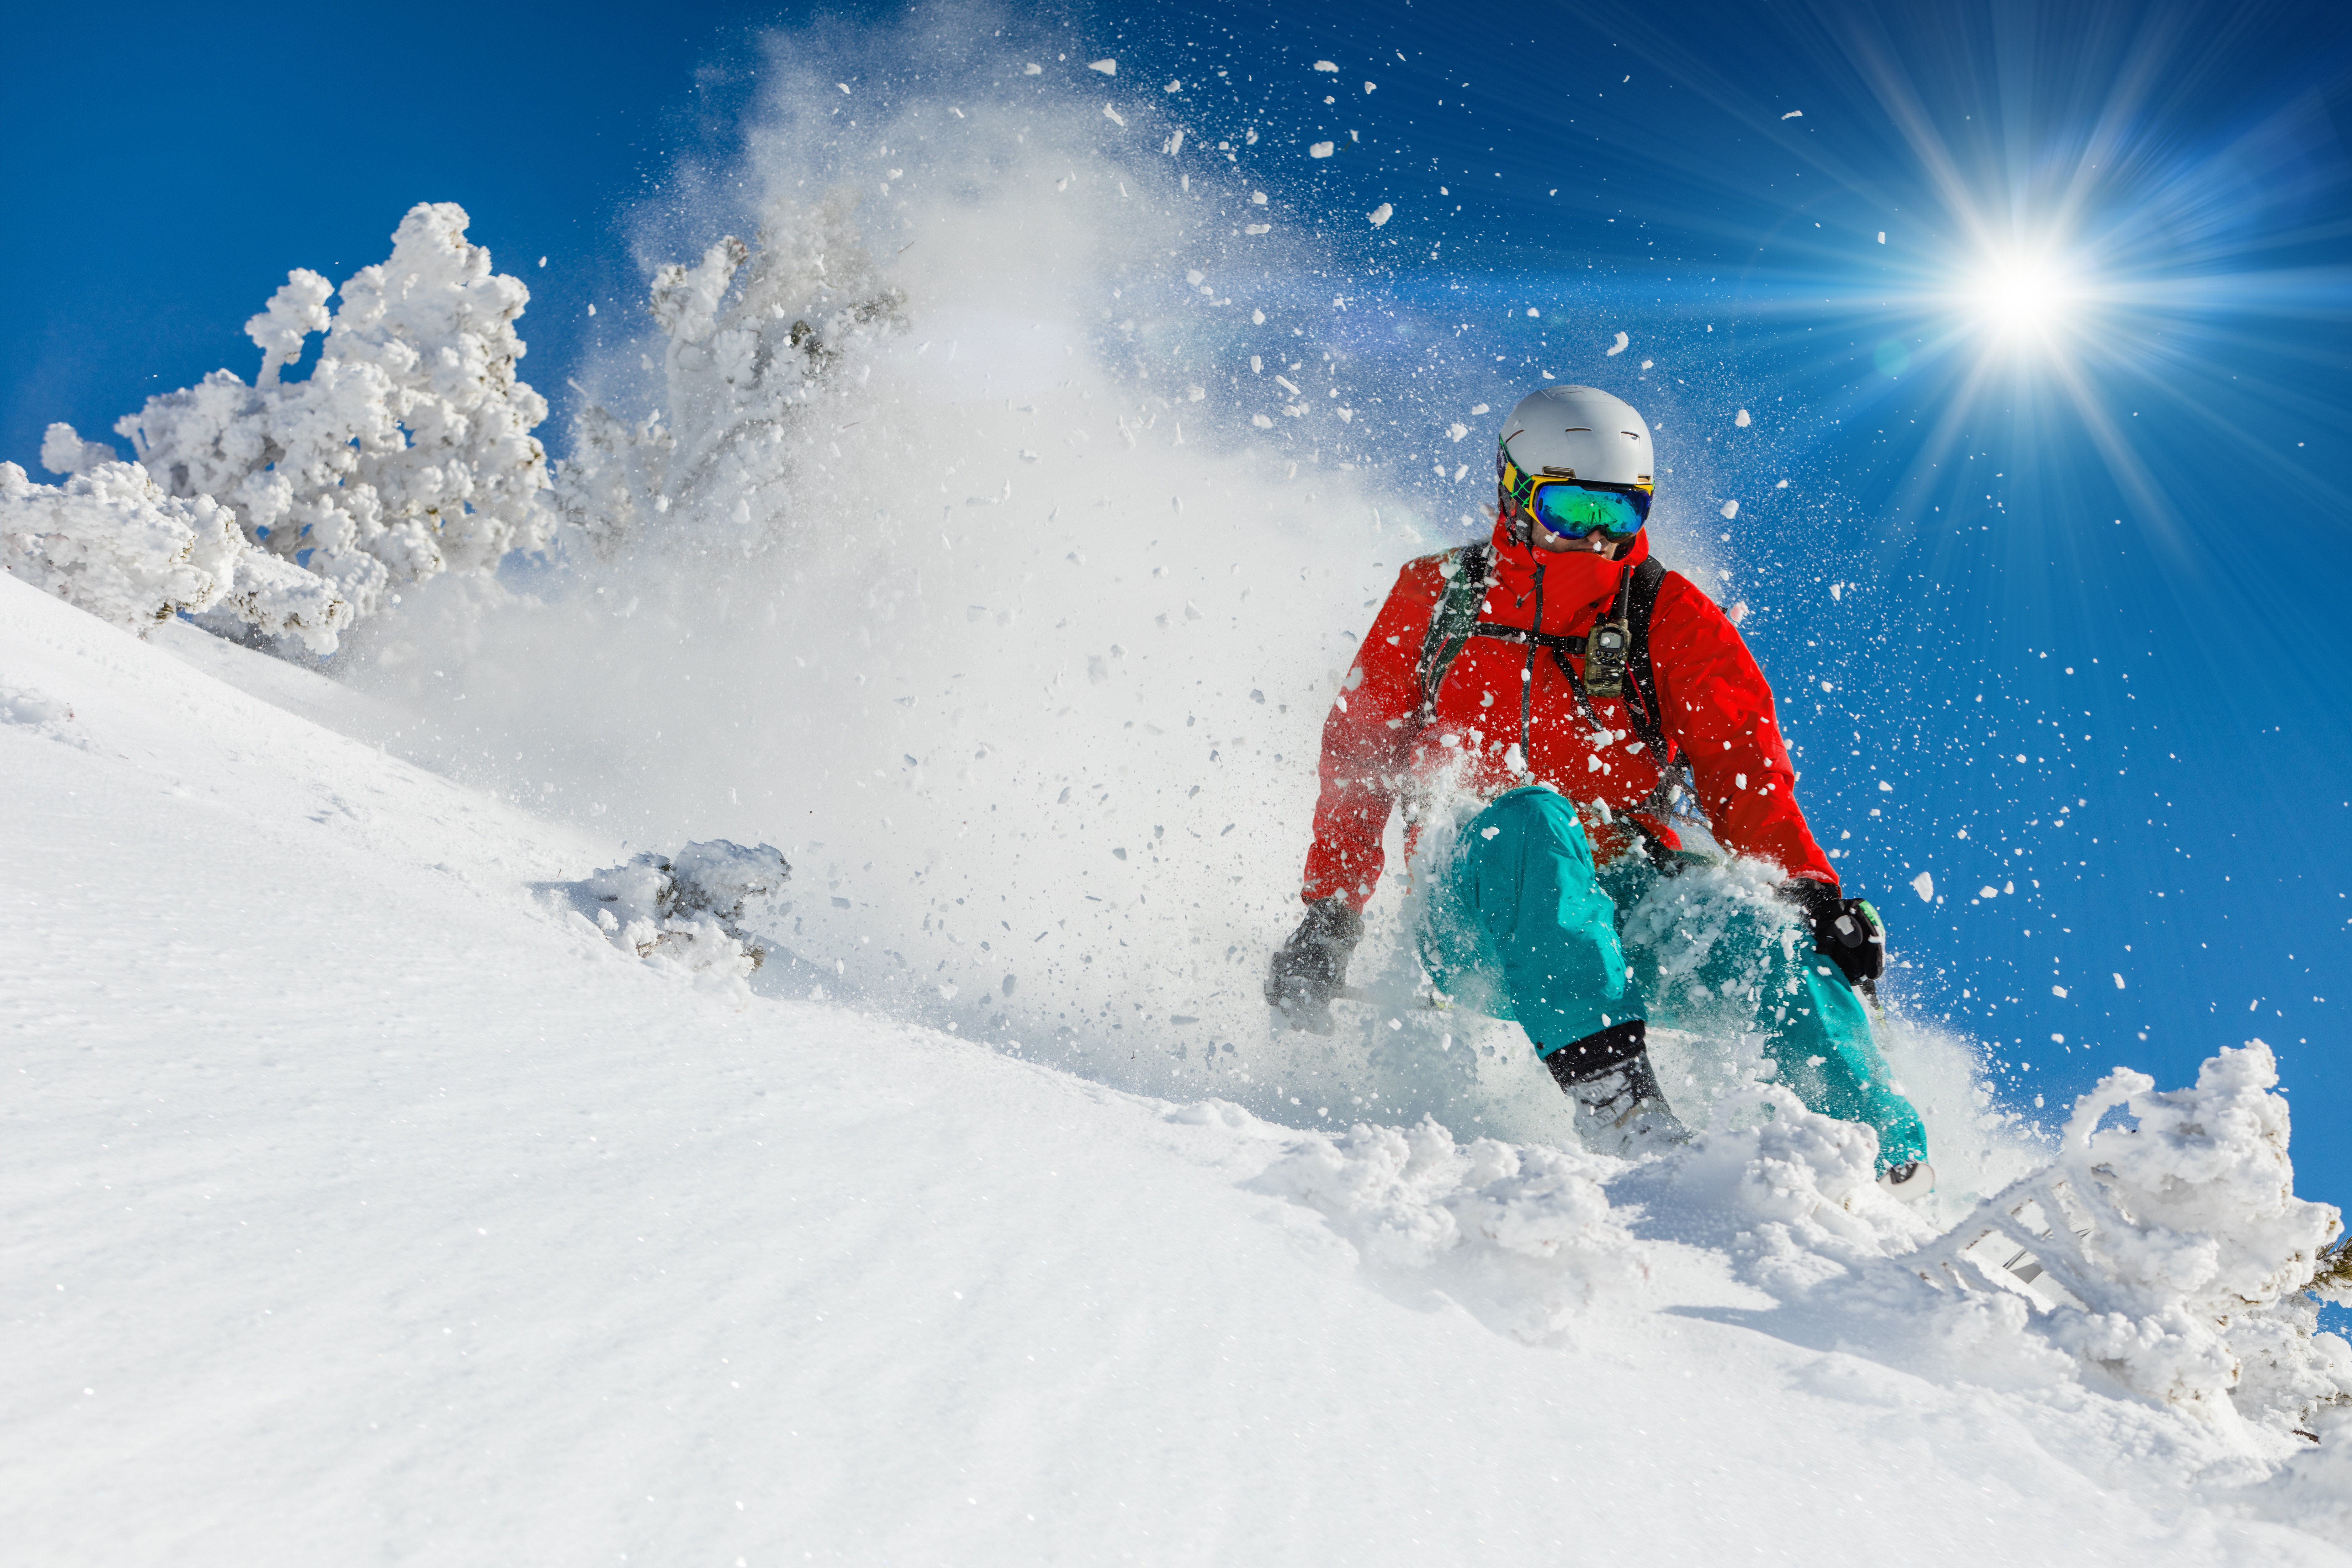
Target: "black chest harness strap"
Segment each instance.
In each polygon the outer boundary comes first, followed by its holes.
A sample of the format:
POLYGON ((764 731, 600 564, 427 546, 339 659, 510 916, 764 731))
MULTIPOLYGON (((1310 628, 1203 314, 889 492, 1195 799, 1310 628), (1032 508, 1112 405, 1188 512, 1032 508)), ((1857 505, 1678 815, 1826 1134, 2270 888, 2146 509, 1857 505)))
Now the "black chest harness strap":
POLYGON ((1608 611, 1588 636, 1568 636, 1540 631, 1542 570, 1537 571, 1535 627, 1518 627, 1479 619, 1492 579, 1493 548, 1481 543, 1448 552, 1453 569, 1433 608, 1418 668, 1423 688, 1420 724, 1433 721, 1437 694, 1455 658, 1473 635, 1528 646, 1528 665, 1523 675, 1521 755, 1530 752, 1533 660, 1538 647, 1549 650, 1588 720, 1596 731, 1605 730, 1591 700, 1596 697, 1621 700, 1633 728, 1663 770, 1671 763, 1651 661, 1650 629, 1664 570, 1654 559, 1645 559, 1625 574, 1608 611), (1571 655, 1584 663, 1581 675, 1568 662, 1571 655))

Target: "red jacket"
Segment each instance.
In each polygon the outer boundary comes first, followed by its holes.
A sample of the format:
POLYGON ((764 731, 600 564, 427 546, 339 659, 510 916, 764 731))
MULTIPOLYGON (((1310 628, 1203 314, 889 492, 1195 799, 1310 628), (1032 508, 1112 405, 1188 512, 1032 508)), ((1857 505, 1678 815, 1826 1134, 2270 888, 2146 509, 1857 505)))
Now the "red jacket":
MULTIPOLYGON (((1375 621, 1325 723, 1314 841, 1306 863, 1303 897, 1309 903, 1338 893, 1360 911, 1384 868, 1381 837, 1392 805, 1447 783, 1486 797, 1517 785, 1521 747, 1533 780, 1551 784, 1575 803, 1602 864, 1627 851, 1633 837, 1622 822, 1659 784, 1662 771, 1619 700, 1592 699, 1603 741, 1549 647, 1473 636, 1449 668, 1428 724, 1416 722, 1423 695, 1416 666, 1442 586, 1438 554, 1407 563, 1375 621)), ((1772 692, 1743 641, 1718 607, 1684 576, 1665 574, 1650 626, 1651 668, 1669 750, 1690 760, 1698 797, 1717 840, 1729 849, 1772 862, 1789 874, 1837 885, 1837 876, 1810 833, 1793 792, 1794 773, 1777 723, 1772 692)), ((1493 577, 1479 619, 1516 626, 1538 629, 1572 637, 1586 635, 1649 548, 1645 533, 1615 563, 1588 552, 1549 553, 1514 542, 1497 523, 1493 577)), ((1639 819, 1672 848, 1679 845, 1665 822, 1643 814, 1639 819)))

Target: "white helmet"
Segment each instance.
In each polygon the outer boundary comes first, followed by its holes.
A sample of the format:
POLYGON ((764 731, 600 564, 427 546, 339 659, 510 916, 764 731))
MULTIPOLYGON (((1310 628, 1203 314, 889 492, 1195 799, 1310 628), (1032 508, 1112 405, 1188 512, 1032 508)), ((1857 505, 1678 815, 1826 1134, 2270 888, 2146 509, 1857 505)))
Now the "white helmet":
POLYGON ((1654 469, 1649 428, 1640 414, 1622 399, 1600 390, 1581 385, 1546 386, 1522 399, 1506 417, 1500 431, 1501 445, 1516 466, 1530 476, 1572 478, 1587 484, 1651 487, 1654 469))

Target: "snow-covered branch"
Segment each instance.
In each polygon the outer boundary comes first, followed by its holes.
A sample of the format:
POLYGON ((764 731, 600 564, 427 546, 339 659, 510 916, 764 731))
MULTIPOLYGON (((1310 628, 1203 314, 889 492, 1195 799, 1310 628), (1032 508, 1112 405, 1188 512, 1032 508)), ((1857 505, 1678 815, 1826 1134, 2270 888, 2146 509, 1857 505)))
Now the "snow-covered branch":
POLYGON ((884 283, 859 237, 856 194, 836 190, 813 207, 780 197, 764 208, 753 245, 725 236, 695 263, 664 266, 652 281, 648 308, 668 340, 663 361, 667 409, 635 425, 598 405, 580 416, 572 456, 559 466, 556 494, 565 520, 581 529, 600 555, 614 555, 638 538, 657 515, 683 536, 753 546, 771 519, 789 514, 793 475, 815 430, 813 404, 837 382, 858 347, 906 327, 904 296, 884 283))
MULTIPOLYGON (((57 488, 35 484, 15 463, 0 463, 0 569, 129 630, 142 631, 176 613, 222 609, 273 636, 297 637, 315 654, 332 652, 352 609, 327 581, 256 548, 238 531, 230 510, 204 494, 185 501, 165 494, 139 465, 104 460, 57 488)), ((66 426, 52 426, 44 455, 81 457, 87 449, 66 426)))
POLYGON ((792 868, 772 845, 747 847, 721 839, 688 844, 675 858, 643 852, 624 865, 599 869, 576 887, 583 914, 603 936, 643 959, 698 974, 709 973, 722 980, 747 977, 763 963, 770 940, 760 931, 780 915, 779 903, 792 868))
POLYGON ((2333 1336, 2313 1336, 2314 1311, 2304 1293, 2342 1222, 2333 1206, 2295 1197, 2288 1152, 2289 1115, 2270 1049, 2259 1040, 2208 1059, 2194 1088, 2159 1093, 2147 1075, 2119 1068, 2076 1103, 2054 1162, 1981 1203, 1964 1223, 1916 1257, 1929 1279, 1969 1294, 2025 1293, 2042 1311, 2048 1338, 2145 1396, 2218 1414, 2234 1399, 2245 1415, 2302 1414, 2352 1389, 2352 1358, 2333 1336))

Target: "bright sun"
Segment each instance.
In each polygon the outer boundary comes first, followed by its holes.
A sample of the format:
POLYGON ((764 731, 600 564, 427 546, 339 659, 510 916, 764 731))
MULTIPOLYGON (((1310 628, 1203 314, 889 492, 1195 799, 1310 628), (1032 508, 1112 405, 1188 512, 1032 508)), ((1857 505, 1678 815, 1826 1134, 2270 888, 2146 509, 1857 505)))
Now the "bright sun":
POLYGON ((2042 258, 2012 257, 1991 260, 1969 293, 1975 310, 1988 324, 2000 331, 2040 331, 2056 324, 2065 308, 2079 293, 2075 280, 2056 265, 2042 258))

